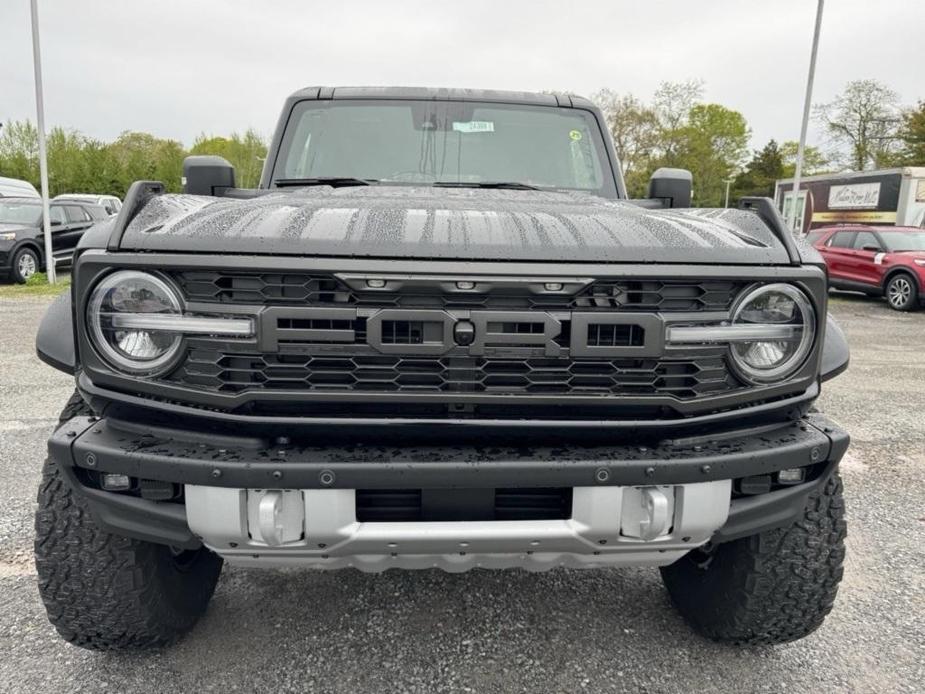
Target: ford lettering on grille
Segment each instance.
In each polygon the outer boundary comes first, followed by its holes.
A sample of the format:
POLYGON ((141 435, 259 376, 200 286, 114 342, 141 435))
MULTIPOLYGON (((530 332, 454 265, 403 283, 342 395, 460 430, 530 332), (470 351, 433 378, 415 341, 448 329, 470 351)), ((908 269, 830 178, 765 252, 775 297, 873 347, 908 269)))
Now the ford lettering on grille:
POLYGON ((377 309, 294 307, 269 307, 260 312, 258 347, 263 352, 279 352, 282 345, 366 345, 377 352, 390 355, 437 356, 451 352, 479 357, 522 347, 549 357, 559 357, 566 347, 571 357, 650 357, 662 355, 664 346, 664 325, 658 314, 646 314, 568 311, 564 312, 478 310, 454 311, 415 309, 377 309))

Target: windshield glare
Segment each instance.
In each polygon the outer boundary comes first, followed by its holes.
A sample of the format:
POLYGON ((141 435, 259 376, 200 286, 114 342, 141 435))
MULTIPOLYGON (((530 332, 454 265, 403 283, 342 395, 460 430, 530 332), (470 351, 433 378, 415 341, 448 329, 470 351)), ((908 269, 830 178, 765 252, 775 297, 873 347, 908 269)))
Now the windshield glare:
POLYGON ((880 233, 888 250, 893 252, 914 251, 925 251, 925 232, 880 231, 880 233))
POLYGON ((4 223, 23 224, 33 226, 39 223, 41 216, 41 206, 37 204, 8 201, 0 201, 0 223, 4 223))
POLYGON ((471 183, 518 183, 542 188, 583 190, 615 196, 613 177, 606 176, 606 153, 596 120, 590 113, 577 109, 511 104, 401 100, 338 101, 308 101, 297 104, 285 132, 273 176, 274 180, 332 177, 356 178, 396 184, 471 183))

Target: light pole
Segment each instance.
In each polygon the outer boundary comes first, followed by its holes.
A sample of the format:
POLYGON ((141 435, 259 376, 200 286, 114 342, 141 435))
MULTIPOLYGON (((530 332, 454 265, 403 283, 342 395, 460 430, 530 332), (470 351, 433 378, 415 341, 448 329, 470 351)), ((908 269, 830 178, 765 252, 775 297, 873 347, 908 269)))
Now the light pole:
POLYGON ((730 178, 723 181, 726 183, 725 194, 725 200, 724 207, 727 208, 729 207, 730 187, 734 179, 730 178))
MULTIPOLYGON (((797 230, 793 227, 798 218, 797 209, 799 190, 803 161, 812 97, 815 70, 824 4, 824 0, 818 0, 816 19, 806 89, 802 122, 795 167, 792 192, 792 199, 787 222, 792 232, 797 230)), ((785 204, 785 214, 788 210, 785 204)))
POLYGON ((35 83, 41 187, 43 206, 43 226, 46 274, 49 283, 55 283, 56 279, 54 258, 52 252, 52 240, 51 236, 48 185, 47 158, 45 133, 40 41, 39 34, 37 0, 31 0, 31 18, 35 83))

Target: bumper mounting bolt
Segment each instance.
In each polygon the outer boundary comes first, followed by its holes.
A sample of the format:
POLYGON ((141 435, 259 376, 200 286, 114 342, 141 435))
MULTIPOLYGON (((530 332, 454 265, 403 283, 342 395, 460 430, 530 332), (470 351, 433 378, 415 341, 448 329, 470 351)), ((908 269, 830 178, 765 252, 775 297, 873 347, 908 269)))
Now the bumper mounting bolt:
POLYGON ((645 470, 645 475, 649 477, 653 476, 655 473, 655 468, 653 467, 647 467, 645 470))
POLYGON ((95 467, 97 463, 97 459, 94 453, 91 452, 86 454, 85 458, 85 462, 88 467, 95 467))
POLYGON ((711 471, 711 467, 709 464, 705 464, 701 466, 700 470, 703 474, 707 474, 711 471))
POLYGON ((595 478, 597 482, 601 483, 608 482, 610 475, 609 471, 605 468, 599 468, 595 474, 595 478))
POLYGON ((281 479, 283 476, 283 472, 279 470, 274 470, 272 473, 272 477, 277 480, 281 479))
POLYGON ((221 477, 222 473, 223 472, 219 469, 216 468, 211 471, 211 475, 213 478, 217 478, 221 477))
POLYGON ((821 459, 821 452, 819 447, 813 447, 810 452, 810 457, 811 461, 815 462, 821 459))
POLYGON ((322 486, 330 486, 334 483, 336 478, 334 472, 327 470, 323 470, 319 475, 319 481, 322 486))

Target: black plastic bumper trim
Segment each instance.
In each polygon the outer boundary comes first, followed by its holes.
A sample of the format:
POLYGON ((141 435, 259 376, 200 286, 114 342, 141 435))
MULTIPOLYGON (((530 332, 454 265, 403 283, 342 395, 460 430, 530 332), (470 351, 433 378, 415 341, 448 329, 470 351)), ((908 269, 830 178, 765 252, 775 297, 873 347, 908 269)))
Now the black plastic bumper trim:
POLYGON ((812 481, 792 487, 778 490, 755 496, 733 499, 731 503, 729 516, 726 523, 713 537, 714 542, 723 543, 738 539, 779 527, 790 525, 803 514, 809 495, 824 486, 837 467, 838 461, 830 461, 822 474, 812 481))
POLYGON ((202 545, 188 527, 184 504, 156 502, 134 497, 102 491, 84 486, 78 480, 73 467, 61 464, 61 459, 55 459, 70 486, 85 498, 98 523, 108 532, 154 543, 171 545, 183 549, 196 549, 202 545))
POLYGON ((820 415, 813 414, 791 424, 728 433, 714 440, 666 441, 650 448, 636 445, 544 447, 412 446, 401 447, 368 445, 263 447, 257 439, 224 437, 218 442, 180 430, 127 424, 107 419, 76 418, 56 431, 49 442, 50 452, 63 464, 176 483, 241 488, 309 489, 314 488, 380 488, 561 487, 616 485, 681 484, 766 474, 782 469, 840 459, 849 436, 820 415))

